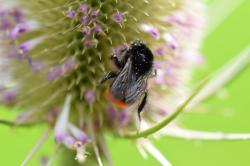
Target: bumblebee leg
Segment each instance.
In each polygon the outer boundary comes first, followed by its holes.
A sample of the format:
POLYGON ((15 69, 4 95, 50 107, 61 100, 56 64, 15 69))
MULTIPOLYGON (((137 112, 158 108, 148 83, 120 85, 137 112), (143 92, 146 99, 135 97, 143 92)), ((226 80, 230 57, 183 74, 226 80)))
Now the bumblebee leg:
POLYGON ((112 71, 110 72, 109 72, 102 77, 99 82, 99 84, 101 84, 108 80, 108 79, 116 77, 118 74, 118 72, 112 71))
POLYGON ((116 55, 112 55, 114 56, 111 56, 111 60, 112 60, 114 65, 119 69, 123 68, 124 66, 121 61, 120 61, 116 55))
POLYGON ((126 53, 128 49, 129 48, 126 48, 122 49, 120 53, 122 54, 119 56, 123 57, 119 60, 116 54, 113 54, 111 57, 111 59, 116 67, 119 69, 123 68, 124 67, 126 62, 127 62, 127 58, 128 59, 130 55, 126 53))
POLYGON ((138 115, 139 121, 141 121, 141 117, 140 113, 142 112, 144 107, 145 107, 147 100, 147 92, 146 92, 143 98, 141 103, 140 104, 138 108, 138 115))
POLYGON ((153 69, 151 73, 150 74, 150 78, 156 77, 157 75, 157 69, 153 69))
POLYGON ((153 69, 153 77, 156 77, 157 75, 157 69, 153 69))

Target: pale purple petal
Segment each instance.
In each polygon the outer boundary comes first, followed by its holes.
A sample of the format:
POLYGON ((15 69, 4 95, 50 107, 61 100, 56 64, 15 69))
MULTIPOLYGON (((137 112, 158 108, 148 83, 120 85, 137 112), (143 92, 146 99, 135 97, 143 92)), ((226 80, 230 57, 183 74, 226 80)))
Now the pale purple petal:
POLYGON ((9 104, 14 102, 15 100, 16 102, 16 98, 17 96, 16 91, 8 91, 4 93, 2 97, 2 99, 5 103, 9 104))
POLYGON ((18 23, 20 23, 24 21, 24 16, 22 11, 20 10, 22 9, 16 8, 11 12, 11 15, 16 19, 14 20, 18 23))
POLYGON ((195 63, 200 65, 203 64, 204 64, 205 60, 204 56, 202 54, 198 54, 196 55, 195 56, 195 60, 194 58, 195 63))
POLYGON ((91 31, 89 27, 88 26, 84 26, 81 31, 84 36, 90 36, 91 35, 91 31))
POLYGON ((154 67, 157 69, 161 69, 162 67, 162 62, 160 61, 155 61, 154 63, 154 67))
POLYGON ((32 47, 33 46, 31 42, 29 41, 27 42, 23 42, 25 43, 20 44, 19 48, 22 54, 24 54, 28 52, 32 47))
POLYGON ((30 65, 33 72, 42 72, 45 68, 44 62, 40 61, 35 61, 30 57, 28 57, 28 62, 30 65))
POLYGON ((8 29, 11 28, 11 23, 9 19, 5 18, 1 18, 0 21, 0 30, 3 31, 8 29))
POLYGON ((160 38, 160 34, 159 30, 155 27, 153 27, 149 29, 148 32, 153 38, 158 39, 160 38))
POLYGON ((99 14, 99 10, 94 10, 96 11, 92 11, 91 13, 91 17, 94 21, 95 20, 98 18, 99 14))
POLYGON ((102 26, 99 24, 95 24, 93 28, 93 32, 96 33, 98 33, 102 32, 102 26))
POLYGON ((82 130, 78 128, 74 125, 70 123, 69 124, 68 126, 69 130, 76 140, 80 141, 83 143, 81 144, 86 144, 88 141, 88 137, 82 130))
POLYGON ((97 44, 96 41, 95 41, 91 39, 85 39, 83 43, 83 46, 86 48, 90 48, 96 45, 97 44))
POLYGON ((89 24, 90 20, 89 16, 83 16, 81 19, 81 24, 85 26, 87 26, 89 24))
POLYGON ((4 15, 5 17, 7 13, 5 9, 0 8, 0 18, 4 17, 4 15))
POLYGON ((88 13, 87 12, 89 9, 89 5, 85 4, 81 4, 79 8, 78 7, 78 12, 84 13, 88 13))
POLYGON ((72 8, 69 8, 67 12, 66 11, 66 16, 69 18, 74 18, 74 17, 76 13, 72 8))
POLYGON ((47 79, 48 81, 52 81, 58 78, 63 76, 63 71, 62 71, 60 66, 58 67, 56 67, 50 70, 47 75, 47 79))
POLYGON ((118 13, 115 13, 113 14, 113 18, 116 23, 122 23, 124 20, 124 13, 116 12, 118 13))
POLYGON ((108 107, 107 112, 110 118, 111 119, 115 119, 116 115, 116 111, 115 111, 114 107, 110 106, 112 107, 108 107))
POLYGON ((160 40, 160 32, 158 28, 154 26, 146 24, 141 24, 140 27, 143 31, 147 33, 154 38, 158 40, 159 38, 160 40))
POLYGON ((168 16, 167 18, 166 16, 166 21, 172 24, 179 23, 179 21, 177 17, 175 16, 168 16))
POLYGON ((72 149, 74 148, 74 143, 75 145, 76 139, 74 137, 70 136, 66 136, 63 140, 63 143, 67 148, 72 149))
POLYGON ((70 95, 66 97, 64 105, 60 113, 58 118, 57 119, 55 126, 54 133, 55 131, 55 139, 56 143, 60 143, 64 140, 67 135, 67 131, 69 116, 71 104, 72 98, 70 95))
POLYGON ((10 31, 9 36, 12 40, 16 39, 18 37, 22 34, 26 32, 28 29, 28 28, 27 24, 23 23, 19 23, 21 24, 18 24, 10 31))
POLYGON ((77 63, 76 64, 76 59, 73 57, 69 59, 63 64, 60 66, 64 69, 61 69, 65 72, 67 72, 75 68, 77 63))
POLYGON ((156 54, 161 56, 164 55, 164 48, 162 47, 158 47, 158 49, 157 47, 155 51, 156 53, 156 54))
POLYGON ((40 72, 44 71, 45 67, 44 63, 41 61, 32 61, 34 62, 30 65, 32 66, 32 71, 35 72, 40 72))
POLYGON ((176 38, 171 34, 170 33, 166 33, 163 35, 165 40, 170 48, 174 50, 177 49, 178 45, 176 38))
POLYGON ((120 110, 118 113, 118 118, 117 116, 118 123, 122 126, 126 125, 127 124, 129 120, 128 111, 126 110, 120 110))
POLYGON ((95 93, 93 90, 87 90, 85 93, 84 97, 87 103, 88 102, 90 104, 94 102, 96 94, 95 93))

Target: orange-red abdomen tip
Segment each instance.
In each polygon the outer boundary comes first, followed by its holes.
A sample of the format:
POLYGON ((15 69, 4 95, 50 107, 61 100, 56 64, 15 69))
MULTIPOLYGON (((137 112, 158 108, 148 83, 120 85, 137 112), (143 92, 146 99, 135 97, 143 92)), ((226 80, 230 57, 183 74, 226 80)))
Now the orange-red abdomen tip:
POLYGON ((128 104, 122 101, 116 99, 111 93, 109 88, 107 88, 105 92, 105 97, 109 100, 110 100, 112 104, 120 108, 124 108, 128 107, 128 104))

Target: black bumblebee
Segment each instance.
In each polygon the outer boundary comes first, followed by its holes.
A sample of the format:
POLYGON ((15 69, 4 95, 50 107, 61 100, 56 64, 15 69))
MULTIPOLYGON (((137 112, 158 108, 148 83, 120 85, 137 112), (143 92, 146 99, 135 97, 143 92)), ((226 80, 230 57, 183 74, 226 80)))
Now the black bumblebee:
POLYGON ((137 102, 139 103, 138 108, 138 116, 140 121, 141 119, 140 114, 144 107, 147 101, 147 92, 148 94, 147 85, 148 77, 152 76, 153 70, 153 63, 154 57, 151 51, 144 42, 140 41, 135 41, 129 46, 121 51, 121 55, 117 55, 113 54, 111 58, 114 64, 119 70, 117 71, 113 71, 109 72, 102 77, 100 81, 100 84, 104 83, 107 79, 114 78, 108 89, 106 94, 113 104, 119 107, 123 108, 133 104, 137 102))

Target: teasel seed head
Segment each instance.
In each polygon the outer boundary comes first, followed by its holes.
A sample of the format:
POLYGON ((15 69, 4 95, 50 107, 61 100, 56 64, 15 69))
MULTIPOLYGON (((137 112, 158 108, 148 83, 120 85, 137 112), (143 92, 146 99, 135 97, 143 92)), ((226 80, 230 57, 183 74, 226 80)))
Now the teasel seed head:
POLYGON ((0 8, 1 20, 0 18, 1 42, 0 68, 5 68, 0 73, 0 77, 9 76, 0 84, 1 98, 2 103, 11 106, 16 106, 23 111, 18 119, 19 123, 40 121, 41 119, 48 122, 48 125, 54 127, 55 142, 77 152, 76 159, 81 162, 85 161, 86 156, 85 152, 90 142, 98 142, 93 144, 99 146, 100 142, 94 138, 108 130, 114 133, 118 133, 136 129, 138 120, 136 111, 121 110, 113 106, 104 96, 105 86, 99 86, 99 79, 105 72, 115 69, 109 60, 112 53, 120 54, 121 50, 135 40, 143 40, 153 52, 155 56, 154 66, 157 70, 157 76, 149 80, 149 101, 143 114, 142 124, 153 123, 158 121, 176 107, 188 90, 187 83, 190 77, 190 73, 195 66, 197 62, 199 44, 201 43, 202 31, 205 24, 204 6, 202 2, 197 0, 177 0, 137 1, 127 0, 123 1, 113 0, 102 1, 84 0, 30 1, 21 0, 14 3, 15 7, 0 8), (56 111, 55 116, 51 116, 51 110, 56 111))

